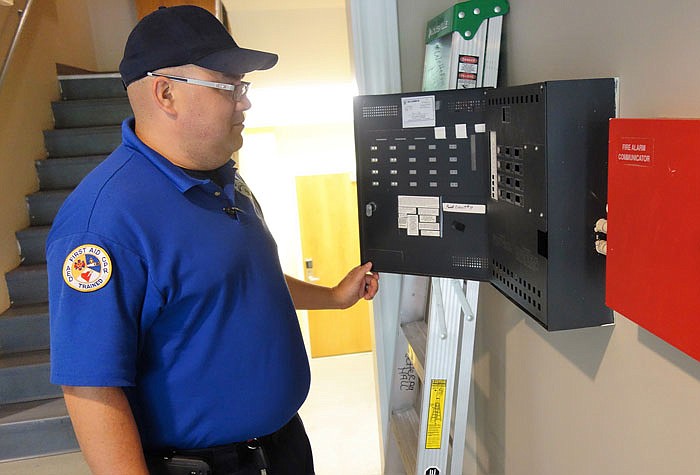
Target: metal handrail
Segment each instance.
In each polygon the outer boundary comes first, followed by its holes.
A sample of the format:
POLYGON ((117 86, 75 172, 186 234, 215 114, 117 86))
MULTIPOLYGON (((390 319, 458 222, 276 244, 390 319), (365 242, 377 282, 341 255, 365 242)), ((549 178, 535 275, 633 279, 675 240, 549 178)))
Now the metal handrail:
POLYGON ((27 0, 23 9, 19 9, 17 13, 20 15, 20 20, 16 30, 10 47, 3 63, 2 70, 0 73, 0 89, 2 89, 11 61, 13 57, 23 29, 29 14, 33 1, 34 0, 27 0))

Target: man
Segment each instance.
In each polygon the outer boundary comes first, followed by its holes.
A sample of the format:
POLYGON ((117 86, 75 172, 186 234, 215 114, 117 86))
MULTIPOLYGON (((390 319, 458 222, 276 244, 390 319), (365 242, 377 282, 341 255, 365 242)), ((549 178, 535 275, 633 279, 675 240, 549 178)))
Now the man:
POLYGON ((142 19, 129 36, 120 69, 135 116, 123 122, 123 143, 76 188, 57 215, 46 246, 49 273, 53 383, 63 385, 66 403, 82 450, 94 474, 139 474, 176 472, 176 463, 196 463, 195 474, 206 462, 215 474, 313 474, 313 463, 309 443, 297 413, 309 390, 309 367, 294 309, 347 308, 361 298, 372 299, 378 290, 378 275, 369 273, 371 263, 353 269, 335 288, 318 287, 282 274, 276 246, 264 222, 258 204, 238 174, 230 157, 242 144, 244 113, 250 106, 244 74, 271 68, 278 60, 274 54, 240 48, 213 15, 195 6, 162 8, 142 19))

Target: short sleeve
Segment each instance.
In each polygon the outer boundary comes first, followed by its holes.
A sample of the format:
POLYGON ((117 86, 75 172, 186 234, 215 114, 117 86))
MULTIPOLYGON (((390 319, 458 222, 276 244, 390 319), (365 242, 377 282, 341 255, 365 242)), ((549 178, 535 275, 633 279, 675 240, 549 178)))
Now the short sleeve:
POLYGON ((138 254, 112 241, 91 233, 78 233, 50 241, 47 247, 47 259, 49 291, 51 358, 51 382, 55 384, 78 386, 131 386, 135 384, 136 362, 139 349, 140 321, 148 291, 148 268, 138 254))

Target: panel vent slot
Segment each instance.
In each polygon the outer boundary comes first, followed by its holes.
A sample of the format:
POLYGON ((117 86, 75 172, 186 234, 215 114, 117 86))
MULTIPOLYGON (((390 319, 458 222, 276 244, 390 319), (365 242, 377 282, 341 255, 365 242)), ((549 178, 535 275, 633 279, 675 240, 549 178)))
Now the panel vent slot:
POLYGON ((363 118, 393 117, 398 117, 399 113, 399 105, 381 105, 379 106, 366 106, 362 107, 362 114, 363 118))
POLYGON ((480 99, 475 99, 471 100, 462 100, 448 103, 448 112, 481 112, 485 111, 486 105, 486 100, 480 99))
POLYGON ((462 268, 483 269, 488 267, 489 263, 488 259, 480 257, 458 256, 452 256, 452 267, 458 268, 462 268))
POLYGON ((538 312, 542 312, 542 303, 543 291, 532 283, 515 273, 506 266, 495 260, 492 260, 492 276, 504 287, 510 291, 509 293, 513 298, 524 306, 538 312))
POLYGON ((540 103, 540 94, 525 94, 523 95, 518 95, 502 97, 496 97, 488 99, 488 106, 500 106, 520 104, 525 104, 540 103))

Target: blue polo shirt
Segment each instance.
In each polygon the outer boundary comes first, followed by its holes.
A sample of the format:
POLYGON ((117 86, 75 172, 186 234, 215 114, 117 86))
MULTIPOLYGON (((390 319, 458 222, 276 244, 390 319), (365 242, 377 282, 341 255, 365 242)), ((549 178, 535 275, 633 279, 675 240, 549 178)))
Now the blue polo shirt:
POLYGON ((51 335, 51 379, 54 384, 77 386, 109 386, 124 387, 146 448, 199 448, 245 440, 274 432, 293 417, 307 396, 310 382, 309 366, 295 310, 281 268, 276 247, 255 200, 231 164, 230 172, 236 183, 222 188, 211 181, 193 178, 136 138, 133 118, 122 123, 123 143, 101 164, 85 178, 65 202, 55 220, 47 241, 51 335))

